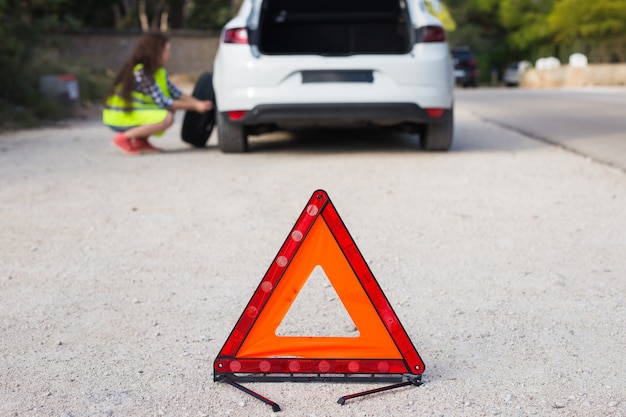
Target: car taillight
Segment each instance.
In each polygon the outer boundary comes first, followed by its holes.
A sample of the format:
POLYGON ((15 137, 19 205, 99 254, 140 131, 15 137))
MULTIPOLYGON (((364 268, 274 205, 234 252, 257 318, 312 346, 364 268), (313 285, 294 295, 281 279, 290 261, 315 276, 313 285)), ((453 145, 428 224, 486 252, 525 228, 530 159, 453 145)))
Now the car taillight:
POLYGON ((478 62, 474 59, 470 59, 468 62, 468 65, 473 66, 475 66, 477 63, 478 62))
POLYGON ((243 110, 238 110, 240 111, 227 111, 227 113, 230 119, 234 121, 242 119, 246 114, 247 112, 243 110))
POLYGON ((420 36, 418 36, 418 42, 430 43, 431 42, 442 42, 446 40, 446 36, 445 31, 442 27, 438 26, 426 26, 421 28, 420 29, 420 36))
POLYGON ((248 36, 246 28, 234 28, 225 30, 223 38, 224 43, 239 44, 248 44, 248 36))
POLYGON ((433 118, 438 118, 443 116, 445 109, 441 108, 426 108, 426 111, 429 116, 433 118))

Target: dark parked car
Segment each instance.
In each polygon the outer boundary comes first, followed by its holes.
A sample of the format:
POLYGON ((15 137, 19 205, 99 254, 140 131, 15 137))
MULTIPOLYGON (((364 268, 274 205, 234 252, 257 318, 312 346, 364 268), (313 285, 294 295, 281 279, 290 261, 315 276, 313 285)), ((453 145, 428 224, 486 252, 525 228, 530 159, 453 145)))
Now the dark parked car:
POLYGON ((454 72, 456 84, 465 87, 471 86, 472 87, 477 87, 478 83, 477 82, 478 73, 477 66, 477 60, 469 47, 465 46, 451 47, 451 52, 454 65, 454 72))

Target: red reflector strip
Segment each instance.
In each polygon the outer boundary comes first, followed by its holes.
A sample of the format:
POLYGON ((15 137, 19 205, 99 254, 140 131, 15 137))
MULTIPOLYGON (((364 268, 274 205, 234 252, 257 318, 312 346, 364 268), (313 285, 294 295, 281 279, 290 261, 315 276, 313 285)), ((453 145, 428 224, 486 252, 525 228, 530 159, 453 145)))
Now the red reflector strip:
POLYGON ((242 110, 237 110, 239 111, 228 111, 227 113, 230 119, 234 121, 239 120, 240 120, 245 116, 247 112, 242 110))
POLYGON ((445 109, 441 108, 427 108, 426 111, 430 117, 437 118, 443 116, 445 109))
POLYGON ((407 364, 402 359, 308 359, 286 358, 274 358, 252 359, 248 358, 232 359, 218 358, 214 364, 214 370, 216 374, 240 373, 281 373, 304 374, 341 374, 345 373, 360 374, 417 374, 422 373, 413 371, 407 368, 407 364))
POLYGON ((236 44, 248 44, 248 36, 246 28, 234 28, 232 29, 228 29, 224 32, 223 39, 223 43, 236 44))

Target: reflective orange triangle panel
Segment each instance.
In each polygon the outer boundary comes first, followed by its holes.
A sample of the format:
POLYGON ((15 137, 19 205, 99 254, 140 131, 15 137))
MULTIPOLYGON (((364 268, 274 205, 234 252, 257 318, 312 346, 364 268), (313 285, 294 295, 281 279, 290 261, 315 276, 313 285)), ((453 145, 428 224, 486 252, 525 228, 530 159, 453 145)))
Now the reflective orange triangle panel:
POLYGON ((244 373, 291 373, 323 373, 422 374, 425 366, 326 193, 318 189, 312 196, 228 338, 214 363, 215 374, 244 373), (321 266, 358 330, 358 337, 326 336, 280 336, 275 333, 312 272, 317 266, 321 266))

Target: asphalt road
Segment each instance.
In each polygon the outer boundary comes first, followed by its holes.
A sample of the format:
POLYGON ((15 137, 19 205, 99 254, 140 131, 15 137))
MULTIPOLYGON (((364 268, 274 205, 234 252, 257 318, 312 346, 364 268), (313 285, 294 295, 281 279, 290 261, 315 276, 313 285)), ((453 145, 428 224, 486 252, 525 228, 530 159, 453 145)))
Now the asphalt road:
MULTIPOLYGON (((481 90, 460 92, 456 113, 456 139, 450 153, 420 152, 416 137, 381 132, 329 131, 253 137, 250 154, 221 154, 213 137, 206 149, 192 149, 179 141, 179 123, 155 142, 168 152, 136 157, 123 155, 109 144, 114 134, 96 122, 70 123, 60 127, 0 134, 0 416, 69 417, 132 416, 272 416, 271 408, 226 384, 213 382, 213 362, 314 190, 325 189, 425 364, 424 386, 398 389, 338 404, 338 397, 381 386, 356 383, 254 383, 247 386, 280 404, 284 417, 461 416, 626 416, 626 209, 626 173, 620 169, 481 119, 467 99, 517 93, 481 90)), ((314 336, 339 321, 333 312, 342 305, 322 276, 322 285, 310 287, 303 315, 289 316, 289 333, 314 336)), ((348 323, 335 331, 353 333, 348 323)))
POLYGON ((456 98, 457 104, 483 119, 507 128, 513 129, 535 138, 558 145, 594 159, 626 170, 626 87, 602 87, 600 88, 580 88, 536 90, 511 88, 466 90, 457 90, 456 98))

